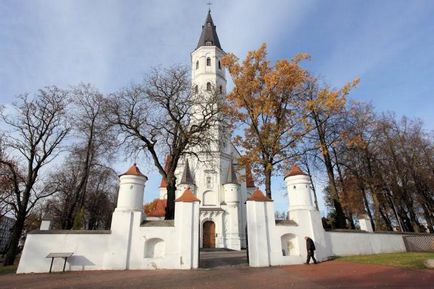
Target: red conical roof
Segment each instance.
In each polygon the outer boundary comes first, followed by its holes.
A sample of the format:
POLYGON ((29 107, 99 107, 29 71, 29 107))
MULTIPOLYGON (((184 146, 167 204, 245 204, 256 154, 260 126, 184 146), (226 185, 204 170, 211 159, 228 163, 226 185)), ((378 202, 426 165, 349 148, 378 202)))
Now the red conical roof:
POLYGON ((295 163, 287 173, 286 172, 285 178, 287 177, 299 175, 307 175, 306 173, 302 171, 300 167, 296 164, 295 163))
POLYGON ((144 174, 142 174, 136 164, 135 162, 126 172, 120 175, 120 176, 129 175, 141 176, 146 177, 144 174))
POLYGON ((187 188, 181 196, 174 201, 178 202, 191 202, 200 201, 193 193, 190 187, 187 187, 187 188))
POLYGON ((260 202, 272 201, 271 199, 264 195, 264 193, 258 188, 256 188, 256 189, 247 200, 250 201, 262 201, 260 202))

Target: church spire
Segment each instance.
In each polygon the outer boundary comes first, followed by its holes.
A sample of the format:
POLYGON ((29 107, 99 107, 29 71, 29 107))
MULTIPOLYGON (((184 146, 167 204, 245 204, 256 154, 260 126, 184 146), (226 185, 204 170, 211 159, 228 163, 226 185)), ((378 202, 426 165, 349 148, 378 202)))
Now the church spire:
POLYGON ((222 49, 219 40, 216 30, 216 27, 213 22, 211 15, 211 11, 209 8, 207 17, 205 23, 202 27, 202 32, 196 49, 202 46, 215 46, 219 48, 220 49, 222 49))

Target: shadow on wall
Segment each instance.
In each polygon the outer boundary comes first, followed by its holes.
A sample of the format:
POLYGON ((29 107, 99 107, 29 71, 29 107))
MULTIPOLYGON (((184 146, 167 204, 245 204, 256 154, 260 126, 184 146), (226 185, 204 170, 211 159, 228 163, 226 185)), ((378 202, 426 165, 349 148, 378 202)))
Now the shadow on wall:
POLYGON ((67 262, 69 263, 70 268, 70 270, 72 266, 77 267, 81 267, 81 270, 86 270, 87 268, 85 267, 90 266, 94 266, 95 264, 85 257, 80 255, 74 255, 70 257, 67 262))

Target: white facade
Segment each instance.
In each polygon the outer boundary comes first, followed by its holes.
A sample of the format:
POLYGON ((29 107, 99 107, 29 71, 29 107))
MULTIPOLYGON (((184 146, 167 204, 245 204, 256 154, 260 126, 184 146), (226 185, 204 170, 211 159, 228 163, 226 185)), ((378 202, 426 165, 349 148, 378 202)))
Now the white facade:
MULTIPOLYGON (((239 250, 246 247, 246 215, 245 202, 249 194, 245 179, 245 169, 238 166, 238 159, 240 155, 230 141, 230 133, 217 127, 212 130, 218 142, 211 145, 211 155, 203 152, 197 151, 202 160, 193 157, 181 160, 176 171, 177 183, 177 197, 187 186, 192 187, 195 194, 200 201, 200 246, 205 248, 209 245, 203 242, 204 234, 209 234, 203 230, 205 222, 212 222, 214 226, 214 236, 210 237, 216 240, 209 247, 224 248, 239 250), (235 180, 231 184, 228 180, 228 174, 232 174, 232 170, 236 170, 235 180), (187 169, 192 178, 188 181, 183 180, 183 175, 187 169), (188 161, 188 168, 185 162, 188 161)), ((212 19, 209 13, 202 30, 201 36, 197 47, 191 54, 192 82, 192 89, 202 97, 216 93, 221 97, 225 98, 226 88, 225 68, 221 65, 221 60, 225 53, 221 48, 212 19)), ((160 187, 160 199, 167 199, 167 192, 160 187)))

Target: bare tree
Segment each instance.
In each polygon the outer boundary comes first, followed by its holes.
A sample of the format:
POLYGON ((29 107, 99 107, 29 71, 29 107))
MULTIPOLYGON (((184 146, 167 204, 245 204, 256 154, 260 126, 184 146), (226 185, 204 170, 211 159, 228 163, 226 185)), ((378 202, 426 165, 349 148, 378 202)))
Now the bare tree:
MULTIPOLYGON (((115 138, 110 135, 110 132, 103 116, 103 106, 105 99, 101 93, 90 85, 82 84, 70 90, 69 94, 69 98, 72 105, 71 114, 71 122, 74 128, 72 132, 75 141, 70 148, 70 155, 66 161, 75 163, 75 175, 68 174, 71 178, 66 182, 62 184, 63 190, 69 197, 64 205, 62 224, 62 229, 72 229, 75 217, 84 208, 85 204, 88 181, 93 169, 104 164, 106 159, 110 159, 113 151, 115 138), (64 188, 66 184, 70 185, 68 189, 64 188)), ((63 174, 62 169, 58 173, 63 174)))
POLYGON ((219 102, 222 96, 213 89, 208 91, 192 90, 189 78, 189 70, 182 66, 175 66, 167 69, 155 69, 148 75, 143 83, 121 91, 112 95, 107 107, 107 116, 110 122, 117 128, 118 134, 122 142, 127 145, 130 152, 136 153, 140 151, 149 156, 160 173, 167 181, 167 200, 166 219, 174 219, 174 205, 176 186, 175 170, 181 157, 188 154, 197 154, 198 148, 202 151, 207 151, 217 140, 213 129, 222 125, 219 112, 219 102), (168 156, 165 170, 163 161, 168 156))
POLYGON ((350 91, 358 83, 357 79, 339 89, 335 90, 320 86, 317 80, 313 78, 306 82, 305 96, 306 108, 308 112, 309 125, 315 128, 313 134, 311 134, 312 139, 311 141, 318 150, 324 163, 328 179, 328 189, 335 212, 335 224, 337 228, 346 228, 346 217, 343 210, 342 205, 339 199, 337 182, 332 153, 332 148, 334 144, 339 138, 340 114, 345 107, 346 102, 346 98, 350 91))
MULTIPOLYGON (((95 163, 89 172, 85 195, 85 199, 83 207, 78 207, 71 221, 72 229, 81 229, 86 228, 90 230, 99 229, 108 229, 110 226, 111 215, 114 209, 115 199, 118 187, 118 179, 116 174, 111 168, 95 163)), ((56 186, 57 191, 55 195, 46 202, 45 207, 53 221, 53 228, 65 228, 65 224, 67 220, 70 206, 72 202, 76 201, 75 188, 80 179, 82 163, 80 157, 76 158, 70 154, 68 162, 63 163, 57 172, 51 176, 56 186)))
POLYGON ((11 207, 16 218, 16 222, 13 230, 11 243, 3 265, 10 265, 14 263, 18 248, 18 244, 22 234, 26 218, 31 210, 40 200, 53 194, 55 190, 43 184, 41 177, 42 169, 54 159, 60 152, 59 148, 61 143, 70 130, 65 117, 65 102, 67 93, 56 87, 48 87, 38 91, 37 95, 31 99, 28 95, 21 96, 18 103, 14 105, 15 114, 8 114, 2 113, 1 118, 3 124, 10 130, 5 133, 6 139, 3 152, 0 159, 0 163, 7 171, 7 177, 13 182, 13 194, 6 200, 11 207))

